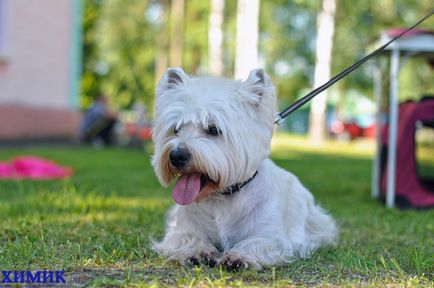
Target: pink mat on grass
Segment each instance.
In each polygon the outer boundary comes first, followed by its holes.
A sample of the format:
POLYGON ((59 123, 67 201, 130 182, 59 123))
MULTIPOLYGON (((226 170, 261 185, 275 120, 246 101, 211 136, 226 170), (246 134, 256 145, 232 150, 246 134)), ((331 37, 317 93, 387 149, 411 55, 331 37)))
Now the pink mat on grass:
POLYGON ((12 159, 10 162, 0 162, 0 179, 31 179, 38 180, 51 179, 55 179, 69 177, 73 174, 73 170, 68 167, 63 167, 52 161, 38 157, 32 156, 23 156, 12 159))

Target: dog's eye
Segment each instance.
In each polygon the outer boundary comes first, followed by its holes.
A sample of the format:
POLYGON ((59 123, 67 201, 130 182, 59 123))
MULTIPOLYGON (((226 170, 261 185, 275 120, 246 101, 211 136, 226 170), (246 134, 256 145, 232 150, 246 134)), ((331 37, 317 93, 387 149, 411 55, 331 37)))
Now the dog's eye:
POLYGON ((176 136, 177 135, 180 129, 179 127, 174 126, 173 128, 173 132, 176 136))
POLYGON ((209 125, 208 130, 208 134, 215 136, 217 136, 221 134, 221 132, 219 128, 215 125, 209 125))

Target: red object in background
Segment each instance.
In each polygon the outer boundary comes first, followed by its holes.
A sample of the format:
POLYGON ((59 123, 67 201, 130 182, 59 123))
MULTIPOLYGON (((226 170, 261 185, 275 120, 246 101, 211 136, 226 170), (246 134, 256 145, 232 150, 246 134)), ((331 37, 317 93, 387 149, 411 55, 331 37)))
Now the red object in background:
POLYGON ((73 172, 71 168, 67 167, 63 167, 59 165, 52 161, 38 157, 32 156, 21 156, 23 157, 18 157, 9 162, 0 162, 0 179, 24 179, 43 180, 64 178, 72 176, 73 172))
POLYGON ((365 128, 360 127, 360 126, 353 122, 346 123, 339 120, 337 120, 332 123, 331 130, 334 133, 338 135, 341 134, 347 133, 350 139, 353 140, 360 137, 373 138, 375 138, 375 132, 376 126, 377 125, 373 124, 365 128))
POLYGON ((376 134, 376 125, 374 124, 371 125, 365 128, 363 128, 363 137, 370 138, 375 138, 376 134))
MULTIPOLYGON (((425 208, 434 207, 434 181, 431 179, 423 179, 419 178, 417 168, 415 151, 416 147, 415 137, 416 123, 418 121, 426 122, 434 120, 434 98, 430 98, 418 102, 410 101, 399 104, 398 130, 396 164, 396 179, 395 185, 397 200, 397 204, 402 207, 406 207, 425 208)), ((384 126, 381 131, 382 141, 382 156, 383 160, 382 171, 381 192, 385 195, 387 187, 387 164, 388 134, 388 126, 384 126)))
POLYGON ((134 123, 127 123, 125 124, 126 134, 130 137, 135 137, 145 141, 151 140, 152 136, 152 128, 149 126, 139 126, 134 123))
POLYGON ((351 139, 354 139, 362 136, 362 130, 359 126, 354 123, 344 123, 344 130, 349 134, 351 139))
POLYGON ((363 128, 354 123, 348 123, 344 124, 345 129, 349 134, 352 140, 360 137, 371 138, 375 138, 375 132, 376 126, 377 125, 373 124, 365 128, 363 128))

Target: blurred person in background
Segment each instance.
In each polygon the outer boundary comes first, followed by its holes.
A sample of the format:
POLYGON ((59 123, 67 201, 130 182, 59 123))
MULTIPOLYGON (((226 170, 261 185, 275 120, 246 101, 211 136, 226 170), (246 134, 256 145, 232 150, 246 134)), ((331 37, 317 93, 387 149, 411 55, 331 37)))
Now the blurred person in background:
POLYGON ((108 104, 108 99, 104 94, 96 98, 92 106, 85 111, 80 127, 79 132, 81 141, 85 143, 89 143, 94 145, 99 146, 103 145, 108 146, 112 145, 114 140, 113 133, 113 129, 117 121, 117 113, 109 109, 108 104))

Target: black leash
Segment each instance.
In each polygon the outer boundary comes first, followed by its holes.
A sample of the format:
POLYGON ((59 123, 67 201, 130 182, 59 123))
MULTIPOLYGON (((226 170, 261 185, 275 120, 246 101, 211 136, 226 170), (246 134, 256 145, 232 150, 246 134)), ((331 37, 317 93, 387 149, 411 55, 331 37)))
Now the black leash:
POLYGON ((379 54, 390 44, 405 34, 413 29, 425 20, 434 14, 434 8, 430 13, 421 19, 415 24, 398 35, 382 46, 361 59, 357 62, 344 70, 335 76, 327 82, 315 89, 295 102, 287 108, 281 112, 275 114, 275 122, 273 123, 280 125, 284 120, 287 116, 298 109, 317 95, 328 88, 335 83, 347 75, 367 61, 372 58, 379 54))

